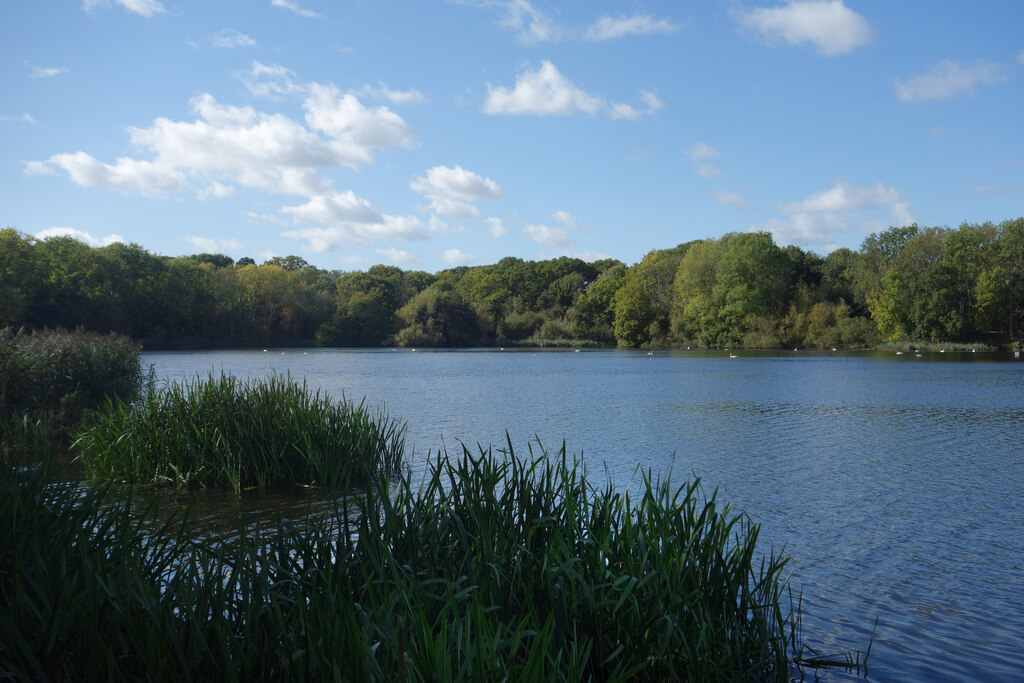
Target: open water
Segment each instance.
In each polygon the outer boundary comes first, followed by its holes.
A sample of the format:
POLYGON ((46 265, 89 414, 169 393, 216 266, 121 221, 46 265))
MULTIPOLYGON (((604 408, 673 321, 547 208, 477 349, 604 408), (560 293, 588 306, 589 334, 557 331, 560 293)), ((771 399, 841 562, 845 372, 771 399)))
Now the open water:
MULTIPOLYGON (((246 378, 288 373, 333 396, 385 406, 390 415, 407 422, 407 454, 414 471, 422 471, 431 450, 506 444, 506 431, 518 453, 531 445, 582 453, 595 482, 607 476, 623 488, 639 481, 638 467, 680 479, 694 476, 761 525, 761 544, 785 549, 791 558, 791 586, 802 595, 803 639, 825 655, 866 648, 877 619, 867 678, 873 681, 1024 681, 1024 364, 1007 353, 783 353, 664 351, 415 350, 266 350, 143 354, 160 379, 178 379, 223 372, 246 378)), ((820 674, 825 681, 856 679, 854 673, 832 670, 820 674)))

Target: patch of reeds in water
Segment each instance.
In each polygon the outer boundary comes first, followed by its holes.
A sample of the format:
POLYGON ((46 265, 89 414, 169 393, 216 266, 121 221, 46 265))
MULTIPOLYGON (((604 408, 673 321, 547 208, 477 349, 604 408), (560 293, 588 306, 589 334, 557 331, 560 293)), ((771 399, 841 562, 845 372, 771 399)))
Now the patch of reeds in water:
POLYGON ((7 472, 0 477, 0 669, 18 678, 80 680, 716 680, 788 680, 787 614, 781 609, 785 559, 756 549, 758 528, 691 482, 678 486, 646 476, 636 496, 591 484, 579 460, 560 454, 523 459, 509 451, 436 457, 422 485, 413 488, 409 476, 368 486, 364 495, 338 500, 338 514, 280 522, 275 529, 243 526, 227 540, 195 539, 184 519, 158 522, 108 486, 86 489, 18 482, 7 472), (354 504, 359 514, 342 514, 354 504))
POLYGON ((134 404, 113 400, 95 416, 92 427, 75 442, 88 475, 131 482, 172 482, 178 485, 233 488, 236 492, 251 487, 297 484, 335 488, 366 483, 380 476, 395 473, 401 465, 404 449, 404 425, 379 412, 374 414, 365 405, 333 401, 329 396, 286 377, 244 380, 224 375, 173 383, 142 398, 134 404))

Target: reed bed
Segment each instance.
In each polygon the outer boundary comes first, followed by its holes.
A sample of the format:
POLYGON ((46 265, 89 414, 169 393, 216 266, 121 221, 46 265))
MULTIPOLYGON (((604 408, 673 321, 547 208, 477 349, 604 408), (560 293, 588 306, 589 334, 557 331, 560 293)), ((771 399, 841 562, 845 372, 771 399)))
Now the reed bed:
POLYGON ((103 335, 82 331, 69 332, 64 330, 18 331, 0 328, 0 435, 5 455, 10 456, 43 448, 44 444, 32 441, 37 437, 66 444, 71 433, 78 428, 109 398, 127 401, 137 396, 143 381, 138 347, 121 335, 103 335))
POLYGON ((110 478, 135 483, 170 482, 180 486, 231 487, 235 492, 254 487, 299 484, 336 489, 365 483, 399 471, 404 451, 404 424, 388 418, 381 410, 374 414, 362 403, 334 402, 329 396, 286 377, 246 380, 224 375, 172 383, 132 404, 112 399, 75 443, 88 476, 110 478))
POLYGON ((521 458, 509 449, 436 456, 422 484, 414 488, 409 476, 377 480, 361 495, 338 498, 337 513, 279 522, 275 528, 241 526, 227 538, 197 538, 183 516, 164 517, 110 484, 84 488, 19 481, 6 469, 0 478, 0 671, 15 679, 108 680, 595 680, 789 680, 787 614, 781 609, 786 558, 757 550, 757 526, 701 492, 698 481, 679 485, 645 476, 637 496, 591 485, 580 460, 561 452, 521 458))

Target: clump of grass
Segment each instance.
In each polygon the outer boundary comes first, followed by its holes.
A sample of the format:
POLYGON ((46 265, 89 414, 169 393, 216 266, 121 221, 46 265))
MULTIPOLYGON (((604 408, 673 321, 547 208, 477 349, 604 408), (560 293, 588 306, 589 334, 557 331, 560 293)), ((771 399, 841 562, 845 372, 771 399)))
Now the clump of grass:
POLYGON ((319 680, 788 680, 786 617, 781 607, 785 558, 756 550, 757 526, 701 492, 697 481, 678 486, 646 476, 638 496, 591 486, 579 460, 565 455, 523 460, 509 451, 437 457, 421 487, 413 488, 408 474, 393 485, 383 478, 363 496, 339 499, 336 514, 265 526, 242 526, 227 539, 195 538, 182 518, 161 522, 107 485, 85 489, 18 483, 6 472, 0 479, 0 669, 30 679, 319 680))
POLYGON ((95 410, 111 397, 121 400, 130 400, 138 394, 143 380, 137 346, 125 337, 118 335, 103 335, 82 331, 69 332, 61 330, 27 331, 0 328, 0 458, 5 462, 26 465, 57 454, 65 458, 72 434, 86 424, 95 410))
POLYGON ((362 403, 336 402, 319 391, 311 393, 305 384, 280 376, 246 381, 225 375, 172 383, 133 404, 111 400, 75 443, 89 477, 111 477, 130 482, 172 482, 180 486, 229 487, 237 491, 252 487, 297 484, 334 488, 365 483, 379 476, 399 471, 404 451, 404 425, 379 412, 373 415, 362 403))
POLYGON ((137 394, 141 377, 139 350, 128 338, 118 335, 103 335, 82 331, 69 332, 61 330, 17 331, 7 328, 0 330, 0 415, 5 416, 44 412, 53 414, 64 424, 72 425, 80 421, 84 414, 98 407, 108 396, 129 400, 137 394))
POLYGON ((386 495, 368 494, 355 531, 359 544, 345 542, 354 529, 345 528, 338 553, 352 557, 352 599, 363 608, 384 661, 398 662, 396 674, 418 680, 444 672, 451 677, 485 679, 598 679, 787 680, 786 617, 781 608, 785 558, 772 554, 763 558, 756 546, 758 527, 712 497, 703 497, 697 480, 678 485, 646 475, 639 496, 592 486, 579 459, 567 458, 564 446, 557 456, 522 460, 508 446, 508 452, 436 458, 422 487, 414 492, 406 480, 386 495))

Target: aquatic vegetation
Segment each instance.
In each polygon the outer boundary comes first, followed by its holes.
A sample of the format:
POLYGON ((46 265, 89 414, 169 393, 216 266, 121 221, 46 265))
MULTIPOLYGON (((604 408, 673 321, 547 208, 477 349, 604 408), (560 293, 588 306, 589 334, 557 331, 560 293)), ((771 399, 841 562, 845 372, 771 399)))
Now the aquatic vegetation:
POLYGON ((223 376, 172 383, 133 404, 112 400, 96 415, 93 425, 75 442, 88 475, 134 482, 171 482, 177 485, 233 488, 236 492, 249 487, 289 484, 313 485, 334 488, 364 483, 399 470, 404 452, 404 425, 379 412, 375 415, 363 404, 336 402, 320 391, 314 392, 288 377, 273 377, 263 380, 244 380, 223 376))
POLYGON ((110 397, 129 401, 136 396, 143 378, 138 347, 127 338, 119 335, 100 335, 92 332, 55 330, 19 331, 0 329, 0 421, 13 427, 27 419, 33 422, 45 421, 55 433, 62 434, 79 424, 110 397))
POLYGON ((786 558, 757 549, 758 527, 701 491, 698 481, 677 485, 645 475, 637 496, 592 485, 580 459, 560 453, 522 459, 509 450, 437 456, 422 484, 415 488, 409 477, 376 479, 362 495, 338 499, 336 512, 266 526, 241 526, 226 538, 197 538, 182 515, 166 517, 111 484, 88 487, 45 485, 45 474, 20 482, 6 469, 0 477, 0 668, 17 678, 81 680, 299 680, 633 680, 789 680, 787 614, 781 609, 786 558))

